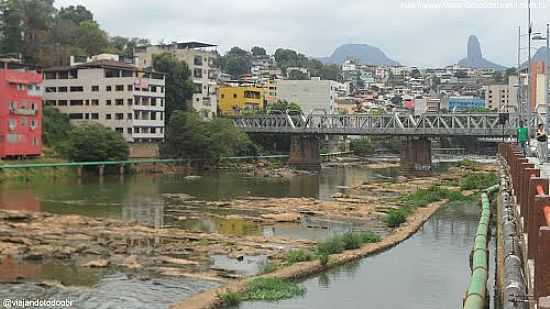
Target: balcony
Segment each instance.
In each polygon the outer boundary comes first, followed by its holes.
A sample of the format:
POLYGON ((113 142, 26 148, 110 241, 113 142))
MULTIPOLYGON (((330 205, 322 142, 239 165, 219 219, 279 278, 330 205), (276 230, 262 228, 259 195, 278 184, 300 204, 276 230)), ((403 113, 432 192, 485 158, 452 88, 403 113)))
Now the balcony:
POLYGON ((10 113, 12 114, 24 116, 32 116, 36 115, 37 111, 33 109, 16 108, 14 109, 10 109, 10 113))

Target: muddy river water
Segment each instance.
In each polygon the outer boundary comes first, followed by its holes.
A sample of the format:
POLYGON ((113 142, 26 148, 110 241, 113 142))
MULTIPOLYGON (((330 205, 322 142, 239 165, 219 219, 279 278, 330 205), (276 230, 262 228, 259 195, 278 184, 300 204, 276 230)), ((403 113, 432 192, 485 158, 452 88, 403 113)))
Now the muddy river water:
MULTIPOLYGON (((271 226, 262 226, 242 220, 227 220, 205 214, 188 220, 174 220, 170 205, 162 196, 166 194, 188 194, 199 200, 220 201, 246 197, 307 197, 327 199, 334 194, 369 181, 390 180, 398 176, 397 168, 375 169, 348 166, 323 169, 320 175, 303 175, 290 179, 252 178, 230 173, 192 177, 180 175, 107 177, 101 182, 97 179, 44 181, 30 183, 0 183, 0 209, 35 211, 42 211, 57 214, 75 214, 96 217, 106 217, 131 221, 158 228, 175 226, 193 230, 235 235, 277 236, 318 241, 335 234, 356 229, 353 223, 319 221, 312 218, 299 224, 278 224, 271 226)), ((478 207, 456 205, 447 207, 440 211, 412 238, 391 250, 304 281, 307 291, 304 297, 276 303, 243 303, 242 308, 458 308, 468 280, 468 256, 479 215, 478 207)), ((88 269, 60 262, 38 262, 7 259, 0 262, 0 298, 47 298, 51 297, 74 300, 74 308, 164 308, 189 296, 220 285, 220 282, 197 279, 162 277, 140 273, 133 273, 114 268, 88 269)), ((246 257, 240 262, 221 256, 211 256, 211 263, 250 274, 257 273, 264 262, 263 257, 246 257)))

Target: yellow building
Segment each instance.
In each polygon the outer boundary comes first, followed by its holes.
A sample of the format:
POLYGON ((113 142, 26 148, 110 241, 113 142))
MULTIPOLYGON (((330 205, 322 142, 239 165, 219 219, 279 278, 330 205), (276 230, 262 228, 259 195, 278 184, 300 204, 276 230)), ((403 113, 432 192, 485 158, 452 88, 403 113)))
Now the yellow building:
POLYGON ((226 116, 231 116, 249 112, 262 112, 265 108, 265 88, 261 88, 253 86, 240 86, 238 87, 220 87, 218 95, 218 108, 221 115, 226 116))

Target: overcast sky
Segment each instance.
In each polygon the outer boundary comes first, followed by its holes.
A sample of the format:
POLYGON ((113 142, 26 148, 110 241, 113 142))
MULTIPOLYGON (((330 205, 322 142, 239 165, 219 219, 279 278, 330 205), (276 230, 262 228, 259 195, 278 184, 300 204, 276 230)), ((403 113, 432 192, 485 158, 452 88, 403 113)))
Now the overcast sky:
MULTIPOLYGON (((465 56, 468 35, 474 34, 479 37, 485 58, 503 65, 514 65, 517 61, 517 29, 520 24, 525 32, 527 25, 527 0, 56 0, 56 7, 80 4, 84 5, 94 13, 96 19, 110 35, 145 37, 155 43, 161 41, 185 41, 196 40, 219 45, 218 50, 222 53, 234 46, 250 49, 254 45, 264 46, 270 52, 279 47, 291 48, 311 56, 328 56, 338 46, 345 43, 365 43, 379 47, 391 58, 407 65, 434 66, 453 64, 465 56), (512 6, 512 8, 485 9, 473 8, 482 5, 512 6), (440 8, 418 7, 429 4, 440 8)), ((545 31, 546 23, 550 21, 550 0, 532 0, 534 6, 542 7, 546 1, 546 8, 533 8, 533 20, 535 31, 545 31)))

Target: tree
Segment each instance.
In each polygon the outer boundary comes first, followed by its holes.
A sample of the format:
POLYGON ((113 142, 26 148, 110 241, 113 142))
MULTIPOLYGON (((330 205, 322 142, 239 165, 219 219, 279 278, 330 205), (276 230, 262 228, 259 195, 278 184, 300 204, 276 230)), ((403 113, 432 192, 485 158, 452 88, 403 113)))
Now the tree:
POLYGON ((266 50, 262 47, 254 46, 251 50, 253 56, 265 56, 267 54, 266 50))
POLYGON ((278 101, 268 106, 268 112, 273 112, 278 111, 276 112, 291 113, 302 113, 302 109, 300 105, 298 104, 293 102, 289 103, 288 101, 284 100, 278 100, 278 101))
POLYGON ((24 13, 21 6, 17 1, 9 0, 2 0, 0 3, 0 52, 5 53, 11 53, 18 54, 22 53, 24 43, 22 34, 23 32, 23 15, 24 13))
POLYGON ((223 56, 221 64, 223 71, 229 74, 235 79, 239 79, 241 75, 245 74, 250 73, 252 64, 252 56, 249 52, 238 47, 234 47, 223 56))
POLYGON ((118 36, 114 36, 110 40, 111 47, 115 53, 128 57, 133 57, 134 48, 138 46, 150 44, 149 40, 135 37, 133 38, 129 38, 118 36))
POLYGON ((66 145, 64 148, 64 154, 67 159, 77 162, 100 161, 114 161, 127 160, 129 153, 129 146, 120 134, 106 127, 96 124, 87 124, 76 127, 69 132, 66 145))
POLYGON ((66 114, 61 113, 56 109, 52 107, 44 107, 43 116, 43 142, 48 145, 58 148, 63 142, 67 140, 69 132, 71 131, 72 127, 70 123, 69 116, 66 114))
POLYGON ((192 97, 194 90, 194 84, 190 79, 191 73, 186 63, 177 59, 174 55, 167 53, 153 56, 153 69, 158 72, 166 73, 165 82, 165 118, 167 122, 170 119, 172 112, 176 110, 188 111, 191 109, 186 104, 192 97))
POLYGON ((200 120, 199 114, 179 111, 175 111, 172 115, 168 124, 166 134, 166 142, 161 148, 161 155, 164 157, 198 159, 202 159, 211 163, 217 163, 223 156, 238 155, 256 155, 257 149, 245 133, 233 125, 229 119, 218 118, 208 122, 200 120))
POLYGON ((93 13, 85 7, 81 5, 73 6, 75 5, 69 5, 71 6, 61 8, 58 14, 58 18, 73 21, 77 26, 83 22, 88 21, 94 21, 93 13))
POLYGON ((99 25, 94 21, 85 21, 81 23, 80 22, 78 31, 79 37, 77 41, 77 46, 81 48, 89 55, 95 55, 103 52, 110 47, 110 44, 106 32, 100 29, 99 25))
POLYGON ((341 68, 339 65, 333 64, 324 64, 321 69, 321 73, 320 75, 322 80, 332 80, 336 81, 340 80, 341 72, 341 68))
POLYGON ((288 75, 288 79, 291 80, 308 80, 309 78, 308 74, 303 72, 299 70, 292 70, 288 75))

